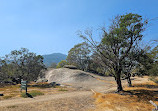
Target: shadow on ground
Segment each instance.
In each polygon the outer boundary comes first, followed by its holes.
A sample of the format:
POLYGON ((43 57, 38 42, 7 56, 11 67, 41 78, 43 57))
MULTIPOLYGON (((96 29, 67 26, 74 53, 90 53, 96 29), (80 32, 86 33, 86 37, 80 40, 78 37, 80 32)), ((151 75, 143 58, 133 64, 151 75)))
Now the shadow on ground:
POLYGON ((31 94, 27 93, 26 92, 26 96, 30 98, 34 98, 33 97, 31 94))
POLYGON ((121 95, 130 95, 132 97, 133 96, 134 98, 134 95, 137 99, 137 101, 140 101, 149 102, 149 100, 158 101, 158 85, 157 84, 153 85, 147 84, 137 84, 132 87, 128 88, 124 91, 120 92, 121 95))

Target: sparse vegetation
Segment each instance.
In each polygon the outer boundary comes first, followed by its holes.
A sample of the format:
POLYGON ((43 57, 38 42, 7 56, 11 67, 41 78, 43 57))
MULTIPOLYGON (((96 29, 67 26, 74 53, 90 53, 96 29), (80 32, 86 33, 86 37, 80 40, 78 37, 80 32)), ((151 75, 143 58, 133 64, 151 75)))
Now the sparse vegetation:
POLYGON ((57 68, 61 68, 65 66, 63 65, 67 65, 69 63, 65 60, 63 60, 59 62, 57 66, 57 68))
POLYGON ((14 98, 23 97, 27 98, 25 97, 34 97, 40 95, 48 94, 49 93, 51 94, 63 91, 68 91, 68 89, 65 89, 65 87, 58 86, 52 87, 52 85, 48 83, 44 82, 40 83, 35 84, 37 83, 31 82, 33 83, 28 84, 28 92, 27 96, 25 92, 24 89, 22 94, 20 91, 20 86, 19 84, 15 85, 11 85, 3 87, 0 88, 0 91, 3 91, 4 96, 2 96, 1 95, 0 100, 14 98))
POLYGON ((7 108, 15 108, 19 106, 14 105, 12 106, 8 106, 7 108))
POLYGON ((0 36, 1 40, 0 47, 0 111, 84 111, 158 111, 158 11, 158 0, 94 0, 8 0, 0 0, 0 36))
POLYGON ((112 93, 106 94, 96 93, 98 94, 94 95, 94 98, 96 98, 96 101, 97 107, 95 111, 112 110, 127 111, 151 111, 154 107, 148 102, 151 100, 158 104, 157 100, 158 98, 157 90, 156 89, 158 88, 158 84, 155 83, 150 81, 150 82, 138 84, 133 84, 134 87, 125 87, 124 90, 126 91, 121 92, 118 94, 112 93))
POLYGON ((52 85, 50 83, 44 82, 40 82, 42 83, 30 84, 29 83, 28 87, 32 87, 33 89, 33 87, 42 88, 52 88, 52 85))
POLYGON ((12 95, 10 95, 2 97, 5 99, 9 99, 13 97, 12 95))
POLYGON ((68 91, 68 90, 64 88, 61 88, 57 91, 68 91))
POLYGON ((44 95, 44 93, 40 91, 36 90, 32 90, 34 91, 30 91, 29 93, 22 92, 21 95, 21 97, 28 98, 28 97, 32 98, 40 95, 44 95))

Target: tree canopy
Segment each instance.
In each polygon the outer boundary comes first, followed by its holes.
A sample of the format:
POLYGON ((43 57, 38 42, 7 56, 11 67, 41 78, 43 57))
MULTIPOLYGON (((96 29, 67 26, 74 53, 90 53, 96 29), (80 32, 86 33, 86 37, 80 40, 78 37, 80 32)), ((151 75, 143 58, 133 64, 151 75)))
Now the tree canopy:
POLYGON ((137 47, 138 43, 142 40, 143 36, 142 32, 145 30, 146 21, 143 21, 142 16, 141 16, 137 14, 128 13, 130 14, 120 15, 122 16, 117 16, 113 19, 112 23, 109 28, 109 31, 106 31, 104 28, 102 29, 103 33, 102 39, 100 43, 98 44, 93 40, 92 36, 92 32, 86 31, 85 35, 81 33, 80 36, 81 37, 90 44, 94 52, 98 54, 98 58, 99 56, 104 64, 104 65, 115 78, 117 85, 117 90, 118 92, 122 90, 123 90, 120 78, 123 70, 124 64, 122 63, 128 59, 129 59, 129 55, 131 51, 137 47))
POLYGON ((45 67, 43 63, 43 57, 40 55, 36 55, 35 53, 31 52, 29 52, 29 50, 25 48, 20 48, 22 49, 18 50, 11 51, 11 53, 2 58, 0 62, 0 67, 1 79, 6 80, 4 79, 9 80, 7 79, 11 80, 16 78, 23 79, 30 81, 36 80, 37 78, 40 74, 42 69, 45 69, 45 67))
POLYGON ((90 60, 90 50, 88 44, 85 42, 75 45, 73 48, 72 47, 68 53, 67 60, 67 61, 69 64, 74 65, 79 69, 87 71, 89 68, 89 66, 90 62, 89 64, 90 60))

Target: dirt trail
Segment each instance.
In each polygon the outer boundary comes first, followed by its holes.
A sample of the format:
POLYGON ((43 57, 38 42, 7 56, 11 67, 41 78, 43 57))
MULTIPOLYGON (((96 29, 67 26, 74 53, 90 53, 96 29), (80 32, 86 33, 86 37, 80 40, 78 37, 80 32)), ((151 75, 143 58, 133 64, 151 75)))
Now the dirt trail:
POLYGON ((32 98, 23 98, 13 99, 0 101, 0 107, 12 106, 22 104, 32 103, 39 102, 48 101, 58 99, 68 98, 70 97, 85 96, 85 95, 87 96, 92 95, 92 92, 90 91, 75 91, 77 92, 72 92, 59 94, 49 95, 40 96, 32 98))

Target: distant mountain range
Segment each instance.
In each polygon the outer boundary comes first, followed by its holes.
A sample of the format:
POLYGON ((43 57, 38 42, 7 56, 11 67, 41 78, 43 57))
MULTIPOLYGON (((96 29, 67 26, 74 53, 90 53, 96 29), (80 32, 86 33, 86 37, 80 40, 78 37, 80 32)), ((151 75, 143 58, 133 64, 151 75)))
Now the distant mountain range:
POLYGON ((60 53, 54 53, 52 54, 42 55, 44 58, 44 63, 47 67, 51 66, 52 63, 58 63, 62 60, 66 60, 67 55, 60 53))

